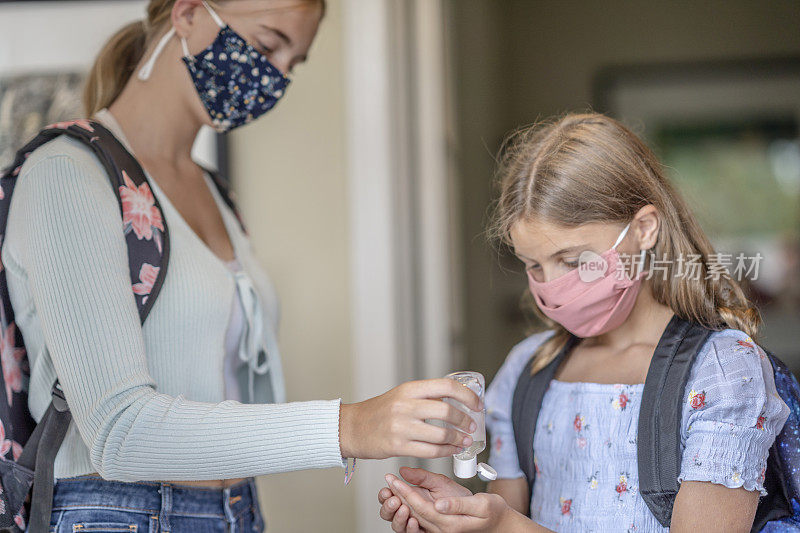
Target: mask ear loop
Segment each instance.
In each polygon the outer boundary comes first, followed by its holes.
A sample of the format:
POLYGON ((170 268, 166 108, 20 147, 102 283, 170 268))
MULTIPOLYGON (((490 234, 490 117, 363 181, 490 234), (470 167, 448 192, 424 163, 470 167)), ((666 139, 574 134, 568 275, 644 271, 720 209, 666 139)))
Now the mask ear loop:
POLYGON ((181 42, 182 50, 184 55, 182 56, 190 60, 194 60, 194 59, 193 55, 192 57, 189 51, 187 42, 185 37, 181 37, 180 42, 181 42))
POLYGON ((646 249, 642 249, 640 254, 639 263, 639 268, 637 273, 637 277, 641 275, 644 271, 645 264, 646 258, 646 254, 647 250, 646 249))
POLYGON ((208 11, 210 15, 215 22, 220 28, 224 28, 226 25, 222 20, 210 6, 205 0, 202 3, 208 11))
POLYGON ((139 80, 146 81, 151 75, 155 62, 165 47, 168 42, 175 34, 175 29, 173 26, 160 40, 151 56, 138 72, 137 77, 139 80))
MULTIPOLYGON (((639 260, 639 267, 636 276, 639 276, 644 270, 644 264, 646 257, 646 249, 641 249, 639 260)), ((630 227, 630 223, 628 223, 618 237, 616 241, 612 247, 613 250, 619 245, 626 235, 630 227)))
POLYGON ((629 222, 620 234, 611 248, 614 249, 619 245, 626 235, 630 227, 630 223, 629 222))
MULTIPOLYGON (((175 35, 176 31, 173 26, 160 40, 151 56, 138 72, 137 77, 139 80, 146 81, 150 76, 154 67, 155 62, 163 50, 170 39, 175 35)), ((221 28, 225 28, 225 24, 205 0, 203 0, 203 4, 216 24, 221 28)), ((184 57, 191 59, 192 57, 188 50, 188 46, 184 37, 181 37, 181 41, 184 57)))

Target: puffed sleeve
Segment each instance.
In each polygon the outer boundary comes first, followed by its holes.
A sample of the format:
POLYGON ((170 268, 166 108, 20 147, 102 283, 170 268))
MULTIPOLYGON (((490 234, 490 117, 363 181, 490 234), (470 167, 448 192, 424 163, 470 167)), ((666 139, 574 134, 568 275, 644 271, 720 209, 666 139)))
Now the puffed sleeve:
POLYGON ((766 495, 763 483, 769 449, 788 418, 789 410, 776 391, 772 366, 763 350, 742 331, 730 329, 713 333, 697 357, 686 388, 681 431, 681 440, 684 447, 679 482, 684 480, 711 482, 731 488, 740 487, 766 495))
POLYGON ((515 346, 511 351, 488 388, 485 396, 486 414, 486 423, 491 439, 489 464, 498 472, 498 479, 510 479, 523 477, 524 474, 519 465, 511 417, 512 404, 514 392, 520 375, 530 358, 544 341, 552 335, 552 331, 545 331, 531 336, 515 346))

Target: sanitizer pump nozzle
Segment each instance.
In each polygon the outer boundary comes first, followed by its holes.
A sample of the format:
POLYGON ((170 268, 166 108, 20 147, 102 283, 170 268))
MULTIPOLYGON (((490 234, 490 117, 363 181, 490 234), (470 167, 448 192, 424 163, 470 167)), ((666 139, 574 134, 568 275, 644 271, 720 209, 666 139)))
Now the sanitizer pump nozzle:
MULTIPOLYGON (((444 400, 470 415, 476 423, 477 429, 470 435, 473 439, 472 445, 464 449, 460 453, 453 455, 455 476, 462 478, 471 478, 478 474, 481 479, 488 481, 496 479, 497 473, 489 466, 484 463, 477 464, 477 454, 485 449, 485 410, 477 412, 473 411, 458 401, 450 399, 444 400)), ((485 389, 485 378, 478 372, 464 372, 449 373, 446 377, 457 381, 471 390, 483 401, 485 389)))

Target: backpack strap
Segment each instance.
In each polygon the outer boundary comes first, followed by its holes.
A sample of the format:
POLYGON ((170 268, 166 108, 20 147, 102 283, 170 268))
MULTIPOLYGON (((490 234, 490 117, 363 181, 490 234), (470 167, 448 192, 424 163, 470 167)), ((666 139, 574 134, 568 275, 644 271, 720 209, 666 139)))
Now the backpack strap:
POLYGON ((535 374, 531 375, 531 370, 535 357, 531 357, 520 375, 513 395, 511 419, 520 467, 524 473, 530 490, 532 493, 535 476, 534 451, 533 447, 535 430, 542 402, 549 385, 562 361, 572 348, 580 339, 573 335, 554 359, 546 366, 535 374))
MULTIPOLYGON (((92 150, 106 170, 120 208, 127 246, 132 289, 143 325, 157 298, 166 276, 170 247, 167 224, 160 205, 154 195, 140 164, 111 132, 98 122, 85 119, 48 125, 31 141, 18 151, 12 165, 0 175, 0 227, 5 228, 11 198, 18 174, 26 158, 37 148, 60 135, 66 135, 81 142, 92 150), (149 209, 142 214, 142 205, 149 209)), ((18 441, 25 444, 19 458, 19 464, 25 468, 34 470, 34 486, 31 501, 29 532, 48 531, 52 506, 54 461, 71 420, 71 414, 57 380, 53 386, 51 403, 37 426, 18 441)), ((0 273, 0 292, 3 296, 2 308, 3 330, 15 320, 10 302, 5 271, 0 273)))
POLYGON ((206 166, 197 164, 210 175, 215 186, 218 192, 227 206, 229 207, 236 217, 239 224, 244 234, 249 235, 244 224, 243 219, 234 201, 236 197, 235 193, 231 190, 227 181, 221 177, 220 173, 216 170, 206 166))
POLYGON ((51 517, 54 482, 54 461, 72 419, 66 400, 56 381, 53 386, 51 403, 23 449, 18 462, 22 466, 33 471, 33 486, 31 496, 30 518, 27 530, 32 533, 44 532, 48 531, 51 517))
POLYGON ((639 483, 639 490, 648 507, 662 526, 669 527, 673 506, 679 487, 678 479, 681 466, 681 427, 685 390, 692 367, 697 355, 711 334, 711 330, 673 315, 659 341, 651 361, 644 386, 639 417, 637 444, 639 483))
MULTIPOLYGON (((798 499, 798 488, 800 484, 800 473, 794 465, 798 448, 796 444, 791 444, 797 442, 796 425, 791 423, 791 415, 769 450, 763 485, 768 494, 759 498, 751 533, 757 533, 766 528, 769 522, 780 520, 794 515, 792 502, 798 499), (787 437, 792 443, 786 442, 787 437)), ((773 371, 777 392, 792 411, 797 412, 792 406, 800 395, 800 386, 789 368, 772 352, 762 348, 770 363, 773 371)))
POLYGON ((759 498, 758 504, 751 532, 758 533, 767 526, 768 522, 774 521, 793 516, 792 498, 789 494, 791 485, 790 477, 797 475, 796 468, 788 467, 781 456, 782 448, 775 441, 769 450, 764 481, 764 485, 767 495, 759 498))
MULTIPOLYGON (((167 224, 160 205, 154 195, 140 164, 111 132, 98 122, 84 119, 68 122, 61 122, 46 127, 31 141, 18 151, 15 159, 10 168, 15 169, 3 175, 3 189, 6 197, 10 197, 21 166, 33 150, 61 135, 66 135, 81 142, 92 150, 106 170, 119 204, 125 230, 126 243, 128 248, 130 274, 141 322, 145 320, 156 300, 166 275, 170 247, 167 224), (142 202, 150 208, 144 215, 139 211, 132 213, 132 208, 141 209, 142 202)), ((8 212, 6 208, 0 221, 4 228, 8 212)))

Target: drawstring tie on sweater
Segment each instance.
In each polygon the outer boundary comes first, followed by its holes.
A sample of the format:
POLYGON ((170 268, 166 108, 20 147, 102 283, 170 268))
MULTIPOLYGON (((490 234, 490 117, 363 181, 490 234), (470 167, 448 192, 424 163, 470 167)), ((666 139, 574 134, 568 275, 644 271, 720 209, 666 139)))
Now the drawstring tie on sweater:
MULTIPOLYGON (((254 375, 265 375, 270 369, 270 362, 271 348, 276 350, 275 346, 269 347, 264 326, 265 322, 264 312, 255 289, 250 278, 244 270, 234 271, 234 278, 240 298, 244 317, 244 330, 238 345, 238 356, 240 361, 248 365, 248 390, 250 402, 254 397, 254 375)), ((271 331, 268 336, 273 337, 271 331)), ((276 401, 280 400, 276 396, 276 401)), ((277 395, 278 391, 273 392, 277 395)))

